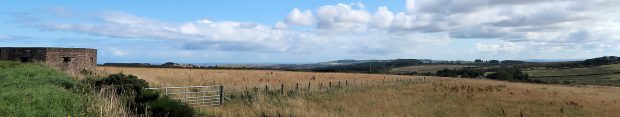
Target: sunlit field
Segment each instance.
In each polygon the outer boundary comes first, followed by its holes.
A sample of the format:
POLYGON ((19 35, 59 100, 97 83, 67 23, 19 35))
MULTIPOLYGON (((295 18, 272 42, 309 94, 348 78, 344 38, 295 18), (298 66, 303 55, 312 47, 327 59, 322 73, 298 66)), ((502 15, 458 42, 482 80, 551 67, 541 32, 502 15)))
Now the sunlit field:
POLYGON ((217 70, 162 68, 132 68, 110 67, 98 67, 99 73, 116 73, 121 72, 136 75, 147 81, 153 86, 168 86, 211 85, 216 84, 225 86, 230 98, 222 107, 202 107, 197 109, 201 112, 201 116, 616 116, 620 115, 620 88, 600 86, 573 86, 521 83, 491 80, 410 76, 367 74, 295 72, 283 71, 257 70, 217 70), (281 83, 285 85, 287 91, 283 94, 263 91, 266 84, 276 92, 281 83), (348 85, 337 88, 326 88, 330 81, 335 87, 339 80, 343 86, 345 81, 348 85), (311 91, 305 90, 309 82, 311 86, 311 91), (318 84, 322 84, 323 89, 319 90, 318 84), (295 88, 298 83, 301 85, 299 89, 295 88))

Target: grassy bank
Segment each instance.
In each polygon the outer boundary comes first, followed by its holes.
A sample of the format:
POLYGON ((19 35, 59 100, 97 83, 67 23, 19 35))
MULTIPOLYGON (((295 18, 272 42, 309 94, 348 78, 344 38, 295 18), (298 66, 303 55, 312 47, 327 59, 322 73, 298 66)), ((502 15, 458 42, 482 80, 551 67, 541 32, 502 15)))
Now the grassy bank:
POLYGON ((88 96, 84 94, 84 90, 79 86, 79 82, 75 80, 63 73, 39 64, 26 64, 14 62, 0 62, 0 93, 0 116, 65 116, 69 115, 73 116, 86 115, 87 100, 88 96))

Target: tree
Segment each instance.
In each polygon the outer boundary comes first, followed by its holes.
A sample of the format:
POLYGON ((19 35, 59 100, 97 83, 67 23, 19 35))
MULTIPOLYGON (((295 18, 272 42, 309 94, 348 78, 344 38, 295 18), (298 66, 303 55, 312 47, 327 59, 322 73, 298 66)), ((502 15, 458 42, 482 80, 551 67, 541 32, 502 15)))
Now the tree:
POLYGON ((490 60, 489 63, 492 64, 499 64, 501 63, 497 60, 490 60))
POLYGON ((475 59, 474 63, 475 62, 476 63, 480 63, 484 62, 480 59, 475 59))
POLYGON ((161 65, 164 66, 172 66, 177 65, 177 63, 171 62, 167 62, 161 65))

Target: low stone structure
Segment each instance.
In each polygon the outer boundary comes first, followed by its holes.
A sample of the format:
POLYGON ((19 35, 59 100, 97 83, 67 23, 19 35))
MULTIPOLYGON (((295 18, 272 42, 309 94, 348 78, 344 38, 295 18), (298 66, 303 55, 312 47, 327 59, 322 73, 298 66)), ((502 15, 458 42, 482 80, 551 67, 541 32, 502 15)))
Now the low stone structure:
POLYGON ((28 62, 43 63, 53 68, 61 70, 73 75, 86 72, 91 72, 96 69, 97 57, 97 49, 81 48, 65 48, 43 47, 0 47, 0 61, 11 61, 28 62))

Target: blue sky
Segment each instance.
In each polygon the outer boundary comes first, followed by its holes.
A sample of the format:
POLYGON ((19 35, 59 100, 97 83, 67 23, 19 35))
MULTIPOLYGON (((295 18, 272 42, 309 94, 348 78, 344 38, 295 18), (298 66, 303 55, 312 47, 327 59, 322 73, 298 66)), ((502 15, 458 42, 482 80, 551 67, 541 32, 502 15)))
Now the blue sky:
POLYGON ((620 54, 620 46, 620 2, 609 0, 584 1, 578 0, 523 0, 519 1, 505 0, 399 0, 383 1, 337 0, 309 1, 243 1, 221 0, 199 1, 71 1, 0 1, 0 46, 40 46, 97 48, 99 63, 112 62, 138 62, 159 63, 170 61, 189 63, 305 63, 344 59, 374 59, 419 58, 451 60, 496 59, 577 59, 620 54))

